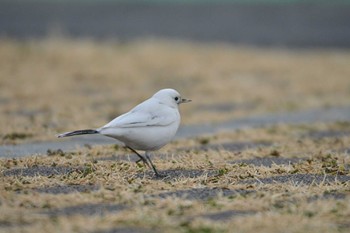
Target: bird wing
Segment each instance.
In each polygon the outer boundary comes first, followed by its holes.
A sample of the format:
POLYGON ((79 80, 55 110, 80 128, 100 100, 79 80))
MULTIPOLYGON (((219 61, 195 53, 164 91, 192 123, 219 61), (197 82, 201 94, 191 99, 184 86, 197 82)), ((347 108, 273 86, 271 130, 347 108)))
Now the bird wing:
POLYGON ((177 121, 177 116, 175 111, 174 113, 174 109, 163 106, 160 107, 153 103, 143 103, 142 106, 137 106, 129 112, 126 113, 116 118, 101 128, 101 129, 114 127, 125 128, 143 127, 148 126, 165 126, 177 121))

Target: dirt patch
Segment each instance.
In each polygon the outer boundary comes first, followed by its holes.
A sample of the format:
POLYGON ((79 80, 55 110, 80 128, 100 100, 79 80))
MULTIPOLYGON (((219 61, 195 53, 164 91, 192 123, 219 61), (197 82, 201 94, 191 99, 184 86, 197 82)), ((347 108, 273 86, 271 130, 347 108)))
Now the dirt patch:
POLYGON ((242 160, 231 161, 230 163, 237 164, 243 164, 258 166, 263 166, 270 167, 275 164, 278 165, 289 165, 298 163, 306 159, 301 158, 285 158, 272 157, 268 158, 258 158, 242 160))
POLYGON ((85 204, 55 209, 50 210, 41 212, 43 214, 51 216, 60 216, 65 215, 63 216, 78 215, 101 215, 101 216, 105 215, 109 213, 114 213, 119 212, 125 209, 126 207, 119 204, 97 203, 99 204, 85 204))
POLYGON ((337 182, 343 183, 350 182, 350 176, 338 175, 340 176, 329 175, 307 174, 291 174, 289 175, 284 175, 278 176, 259 179, 247 180, 246 180, 242 182, 248 184, 257 183, 264 184, 285 183, 290 182, 296 185, 308 185, 315 184, 315 185, 323 183, 324 184, 328 184, 328 185, 332 183, 337 182))
POLYGON ((235 190, 216 188, 200 188, 196 189, 180 190, 172 192, 167 192, 156 195, 161 198, 174 197, 187 199, 202 200, 207 200, 211 198, 215 198, 220 195, 227 197, 229 196, 242 195, 246 195, 253 192, 254 191, 248 190, 235 190))
POLYGON ((202 145, 198 147, 184 149, 184 150, 191 151, 207 151, 212 150, 219 151, 217 150, 236 151, 240 151, 255 148, 262 147, 266 147, 271 145, 271 143, 264 142, 264 143, 243 142, 239 142, 235 143, 236 142, 230 142, 219 144, 210 144, 204 141, 200 142, 205 144, 206 145, 202 145))
POLYGON ((95 185, 80 185, 77 184, 73 185, 58 185, 54 186, 44 187, 35 188, 34 191, 42 193, 55 194, 68 194, 74 192, 88 192, 95 191, 99 189, 99 186, 95 185))
POLYGON ((348 131, 340 131, 328 130, 326 131, 316 131, 308 133, 305 137, 309 137, 317 139, 320 139, 328 137, 334 138, 341 137, 349 136, 350 134, 350 132, 348 131))
POLYGON ((54 166, 56 167, 38 166, 34 166, 36 167, 21 168, 17 168, 5 170, 3 173, 4 176, 27 176, 31 177, 36 176, 45 176, 47 177, 55 175, 69 174, 70 173, 77 170, 80 170, 80 168, 64 167, 66 166, 58 167, 54 166))
POLYGON ((255 212, 253 211, 247 211, 231 210, 227 210, 229 211, 225 211, 201 215, 201 217, 209 219, 213 221, 227 221, 233 218, 240 217, 242 217, 255 214, 255 212))
POLYGON ((309 202, 316 201, 322 199, 330 199, 341 200, 346 198, 348 196, 344 193, 342 193, 335 191, 337 190, 333 190, 331 191, 326 191, 322 194, 320 194, 310 197, 307 199, 309 202))
POLYGON ((158 232, 160 231, 154 230, 149 230, 140 228, 128 227, 123 227, 119 228, 115 228, 104 230, 94 231, 91 233, 145 233, 158 232))

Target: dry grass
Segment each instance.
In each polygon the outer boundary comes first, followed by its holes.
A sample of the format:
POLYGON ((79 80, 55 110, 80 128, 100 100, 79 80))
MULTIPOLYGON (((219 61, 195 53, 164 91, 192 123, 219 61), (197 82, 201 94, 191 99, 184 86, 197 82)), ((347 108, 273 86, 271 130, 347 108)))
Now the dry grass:
POLYGON ((251 115, 275 112, 348 105, 350 98, 350 52, 344 51, 300 50, 296 51, 277 49, 264 49, 237 47, 226 44, 202 44, 174 41, 136 41, 127 43, 109 42, 100 42, 51 38, 46 40, 21 42, 2 39, 0 43, 0 124, 3 143, 14 143, 25 140, 51 140, 56 133, 78 128, 99 127, 146 98, 161 88, 170 87, 177 89, 186 97, 195 100, 190 104, 182 108, 184 124, 207 123, 251 115))
MULTIPOLYGON (((309 133, 339 130, 339 123, 329 124, 299 125, 292 126, 282 125, 266 128, 249 129, 204 136, 196 139, 175 141, 161 151, 154 159, 156 166, 167 177, 156 179, 148 169, 129 160, 135 157, 121 148, 110 146, 101 146, 90 148, 85 148, 73 153, 54 153, 49 156, 34 156, 18 159, 0 159, 1 180, 0 185, 1 206, 0 229, 7 232, 63 232, 109 232, 113 229, 121 229, 138 232, 306 232, 314 231, 327 232, 347 232, 349 226, 350 202, 350 158, 344 150, 350 141, 349 134, 337 137, 313 137, 309 133), (223 149, 202 150, 202 146, 221 144, 250 142, 258 146, 262 139, 273 144, 231 151, 223 149), (277 161, 270 166, 260 166, 249 163, 258 158, 268 158, 277 161), (279 159, 297 158, 302 159, 296 162, 278 164, 279 159), (52 174, 42 172, 44 167, 47 171, 57 171, 52 174)), ((341 131, 350 132, 349 125, 342 124, 341 131)))
MULTIPOLYGON (((188 233, 207 232, 347 232, 350 226, 350 158, 348 153, 350 141, 350 126, 348 122, 336 122, 305 125, 277 125, 266 128, 253 128, 202 136, 188 140, 180 139, 163 148, 152 160, 165 177, 157 180, 146 167, 136 165, 134 155, 120 147, 108 146, 85 147, 76 152, 66 153, 55 151, 46 155, 12 159, 0 158, 0 232, 184 232, 188 233)), ((262 49, 236 47, 225 44, 202 44, 174 41, 136 41, 127 43, 83 41, 60 39, 21 42, 1 39, 0 44, 0 123, 2 144, 41 140, 53 140, 56 133, 68 130, 100 126, 125 111, 163 87, 172 87, 195 101, 181 108, 184 124, 201 124, 260 114, 349 105, 350 97, 350 52, 344 51, 262 49)))

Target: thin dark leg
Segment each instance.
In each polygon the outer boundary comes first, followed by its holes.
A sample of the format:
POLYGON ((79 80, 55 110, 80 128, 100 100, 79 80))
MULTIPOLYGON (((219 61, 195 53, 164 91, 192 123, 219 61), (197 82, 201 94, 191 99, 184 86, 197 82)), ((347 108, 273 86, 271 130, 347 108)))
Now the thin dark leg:
POLYGON ((137 164, 140 160, 141 161, 145 164, 150 168, 152 168, 148 162, 146 158, 145 158, 137 152, 137 151, 130 147, 126 146, 126 147, 136 154, 140 159, 136 161, 137 164))
POLYGON ((157 177, 161 177, 157 170, 156 169, 149 156, 147 152, 145 154, 146 159, 147 158, 151 165, 154 172, 157 177))

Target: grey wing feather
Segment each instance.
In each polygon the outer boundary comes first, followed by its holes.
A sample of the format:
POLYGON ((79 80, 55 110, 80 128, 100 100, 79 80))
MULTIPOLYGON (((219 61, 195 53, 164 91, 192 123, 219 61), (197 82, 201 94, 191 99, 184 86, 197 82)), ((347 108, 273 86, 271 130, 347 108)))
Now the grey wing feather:
POLYGON ((101 128, 109 128, 114 127, 125 128, 152 126, 163 126, 168 125, 175 121, 174 117, 168 116, 153 115, 147 112, 141 111, 131 111, 116 118, 101 128))

